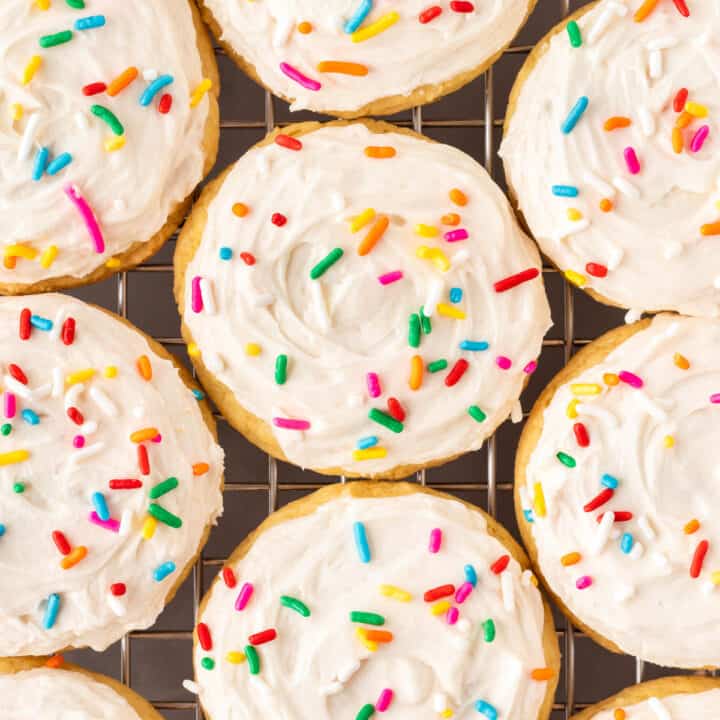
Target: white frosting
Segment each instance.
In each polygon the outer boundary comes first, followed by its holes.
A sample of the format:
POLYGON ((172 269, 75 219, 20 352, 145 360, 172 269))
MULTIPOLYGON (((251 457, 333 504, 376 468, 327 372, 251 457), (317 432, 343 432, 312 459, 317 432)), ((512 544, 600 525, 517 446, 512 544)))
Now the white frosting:
POLYGON ((150 626, 161 611, 167 594, 196 553, 207 523, 213 523, 222 509, 220 486, 224 457, 203 420, 198 404, 171 361, 155 356, 143 336, 99 310, 64 295, 43 295, 0 300, 0 363, 3 387, 16 395, 17 413, 13 420, 3 416, 0 422, 13 424, 9 435, 0 437, 0 458, 15 450, 29 450, 27 461, 0 466, 0 522, 5 528, 0 540, 0 655, 46 654, 70 646, 88 646, 101 651, 127 631, 150 626), (152 539, 144 540, 141 531, 151 501, 183 519, 179 530, 159 522, 152 539), (55 323, 52 331, 33 330, 29 341, 18 340, 18 319, 24 306, 55 323), (150 475, 141 475, 132 433, 146 427, 156 427, 162 437, 161 442, 144 442, 150 462, 150 475), (62 531, 72 547, 87 547, 87 556, 69 570, 60 568, 63 557, 53 542, 52 532, 62 531), (94 492, 103 493, 112 518, 122 523, 119 533, 89 522, 94 492), (51 630, 44 629, 47 597, 57 593, 61 606, 51 630), (57 338, 64 317, 76 319, 76 338, 69 347, 57 338), (178 478, 178 487, 155 500, 148 499, 150 488, 170 477, 178 478), (89 380, 62 388, 67 375, 92 367, 98 372, 89 380), (139 489, 115 490, 108 487, 111 479, 140 479, 144 485, 139 489), (134 363, 145 354, 153 367, 150 382, 139 376, 134 363), (154 569, 166 562, 174 562, 177 569, 160 583, 153 578, 154 569), (18 364, 28 378, 27 387, 9 377, 8 363, 18 364), (82 428, 69 419, 67 408, 76 407, 85 418, 82 428), (39 424, 29 425, 20 414, 28 408, 38 414, 39 424), (124 582, 126 595, 114 598, 109 586, 124 582), (211 466, 206 474, 194 476, 193 465, 204 462, 211 466), (117 377, 108 379, 103 372, 108 365, 117 367, 117 377), (85 447, 76 450, 72 438, 85 435, 85 447), (132 410, 141 405, 144 417, 137 419, 132 410), (22 493, 13 492, 15 482, 25 485, 22 493))
POLYGON ((0 693, 3 698, 3 720, 26 720, 30 718, 41 718, 45 720, 128 720, 141 720, 139 716, 125 699, 110 687, 96 681, 81 673, 57 669, 38 668, 13 674, 0 674, 0 693))
POLYGON ((603 363, 598 364, 558 389, 543 416, 543 431, 527 465, 525 510, 533 503, 537 482, 542 486, 548 515, 539 517, 536 506, 531 531, 537 547, 539 565, 551 587, 576 617, 626 652, 665 666, 694 667, 720 664, 720 608, 713 573, 720 568, 717 541, 720 523, 715 509, 720 501, 717 467, 720 462, 720 447, 714 438, 720 407, 709 399, 720 390, 720 322, 661 315, 614 350, 603 363), (589 513, 582 508, 604 489, 601 480, 606 473, 618 480, 618 487, 610 501, 589 513), (596 383, 605 388, 600 395, 579 395, 578 417, 570 420, 566 413, 577 384, 596 383), (603 383, 604 373, 634 372, 645 384, 638 389, 622 382, 608 389, 603 383), (710 545, 698 579, 690 578, 690 569, 697 546, 706 539, 710 545), (628 511, 634 514, 631 521, 598 524, 597 517, 612 518, 608 511, 628 511), (579 447, 572 427, 579 422, 588 429, 590 446, 579 447), (562 451, 576 459, 577 467, 567 468, 555 455, 562 451), (566 567, 560 557, 576 552, 582 555, 581 562, 566 567), (621 551, 622 535, 632 534, 633 546, 629 555, 621 551), (680 353, 691 365, 686 371, 675 364, 674 353, 680 353), (697 531, 686 535, 684 528, 693 518, 701 524, 697 531), (586 576, 592 579, 592 586, 579 590, 575 581, 586 576))
POLYGON ((720 245, 716 236, 702 236, 701 227, 720 219, 720 154, 717 143, 720 79, 716 71, 720 60, 720 5, 716 2, 692 3, 690 18, 683 18, 672 2, 661 2, 643 23, 632 20, 641 1, 622 2, 603 0, 577 20, 583 37, 582 47, 573 48, 564 29, 554 35, 523 84, 500 152, 523 214, 541 247, 560 268, 583 276, 575 279, 620 306, 648 310, 674 310, 689 315, 716 316, 720 307, 720 245), (689 89, 689 100, 708 107, 709 117, 695 119, 683 133, 685 148, 681 155, 673 152, 672 132, 678 117, 672 103, 680 88, 689 89), (586 111, 569 135, 560 130, 571 109, 583 95, 590 100, 586 111), (626 147, 634 147, 642 170, 631 175, 623 155, 626 147), (696 132, 707 124, 711 133, 698 153, 689 149, 696 132), (614 116, 628 117, 632 124, 628 127, 605 132, 604 122, 614 116), (552 185, 576 186, 580 194, 574 198, 553 196, 552 185), (607 266, 607 277, 593 276, 586 268, 588 262, 607 266), (604 213, 598 205, 604 197, 612 199, 614 210, 604 213), (580 211, 582 218, 572 221, 567 214, 570 208, 580 211))
POLYGON ((210 107, 206 96, 196 108, 190 108, 190 97, 203 78, 190 7, 186 0, 123 0, 88 0, 85 10, 74 10, 64 2, 55 2, 44 12, 32 0, 3 0, 0 4, 0 222, 3 229, 3 248, 20 242, 39 252, 35 260, 18 258, 16 268, 8 270, 0 260, 0 283, 30 283, 64 275, 82 278, 136 242, 148 240, 162 228, 175 205, 186 198, 203 176, 204 152, 201 146, 210 107), (170 112, 163 116, 157 109, 160 93, 149 107, 142 107, 138 100, 148 83, 141 74, 148 71, 172 75, 175 81, 163 90, 175 98, 170 112), (94 211, 105 238, 105 253, 97 253, 81 215, 63 190, 69 184, 75 184, 94 211), (131 65, 137 67, 141 76, 114 98, 106 93, 85 97, 82 87, 97 82, 109 83, 131 65), (54 176, 45 175, 38 183, 31 178, 38 148, 49 147, 51 159, 70 152, 73 162, 54 176), (105 123, 89 111, 96 103, 112 110, 125 128, 126 145, 113 153, 105 150, 105 141, 116 137, 105 123), (40 48, 39 37, 66 30, 73 30, 72 41, 46 49, 40 48), (72 29, 77 19, 104 14, 106 26, 82 31, 72 29), (33 56, 41 57, 43 62, 28 85, 22 85, 24 70, 33 56), (53 245, 58 249, 57 258, 47 269, 39 262, 44 250, 53 245), (13 105, 23 105, 23 117, 13 123, 13 105))
POLYGON ((238 585, 231 590, 218 578, 199 619, 210 629, 213 647, 208 653, 196 643, 195 658, 201 701, 211 720, 248 720, 267 715, 288 720, 353 718, 366 703, 374 704, 386 687, 395 694, 387 716, 400 720, 437 717, 448 708, 457 720, 480 717, 474 707, 479 699, 492 704, 502 720, 536 720, 548 685, 530 678, 532 670, 547 666, 543 645, 544 612, 541 595, 514 559, 498 578, 489 567, 508 551, 487 533, 485 517, 459 503, 418 493, 395 498, 353 499, 347 495, 324 504, 309 516, 284 522, 260 533, 247 555, 233 566, 238 585), (425 591, 448 583, 461 586, 466 564, 475 566, 478 584, 462 605, 457 625, 449 626, 444 615, 434 616, 423 598, 425 591), (373 629, 393 632, 393 640, 371 653, 356 637, 356 627, 374 628, 350 622, 350 611, 368 611, 385 617, 385 625, 373 629), (233 664, 226 660, 227 652, 244 651, 249 635, 268 628, 277 629, 277 639, 257 648, 261 663, 260 674, 251 675, 247 663, 233 664), (353 524, 363 522, 372 555, 369 564, 360 562, 353 538, 353 524), (381 595, 379 585, 390 584, 412 594, 412 601, 402 602, 381 595), (233 609, 239 589, 246 582, 254 584, 254 594, 242 612, 233 609), (282 595, 297 597, 311 610, 308 618, 280 604, 282 595), (435 527, 443 532, 439 553, 429 553, 429 536, 435 527), (487 643, 481 623, 493 618, 497 635, 487 643), (200 660, 209 657, 217 662, 212 671, 200 666, 200 660), (503 599, 512 595, 515 600, 509 609, 503 599))
POLYGON ((510 42, 528 14, 528 0, 485 0, 473 2, 474 11, 470 13, 453 12, 447 3, 442 3, 443 13, 427 24, 419 22, 419 15, 433 4, 423 0, 406 0, 402 2, 378 1, 360 29, 364 29, 391 13, 398 13, 398 20, 379 36, 356 43, 343 28, 362 4, 361 0, 259 0, 253 3, 234 0, 203 0, 222 29, 222 39, 254 67, 261 81, 281 96, 293 99, 292 110, 307 108, 317 111, 353 112, 379 99, 396 95, 407 96, 421 86, 443 83, 481 66, 510 42), (326 61, 341 61, 362 64, 369 70, 364 77, 318 71, 318 64, 326 61), (287 63, 321 85, 320 90, 310 90, 287 76, 280 68, 281 63, 287 63), (304 22, 312 23, 313 31, 304 35, 297 27, 304 22))
POLYGON ((528 375, 523 370, 538 354, 551 318, 541 279, 534 279, 504 293, 495 292, 493 283, 525 269, 541 267, 536 249, 519 228, 505 198, 480 165, 457 149, 395 133, 373 134, 362 124, 326 127, 301 137, 303 148, 298 153, 274 144, 254 149, 238 161, 210 205, 202 241, 186 272, 184 319, 209 369, 232 391, 243 406, 269 424, 277 416, 308 420, 312 425, 306 433, 272 427, 284 454, 301 467, 339 468, 358 473, 379 473, 401 465, 434 461, 481 447, 483 441, 510 413, 528 375), (375 220, 353 235, 349 220, 369 207, 392 218, 388 229, 369 255, 359 256, 356 250, 375 220), (372 407, 386 411, 389 397, 398 398, 406 412, 403 432, 396 434, 367 418, 372 407), (422 336, 419 348, 409 346, 409 317, 423 306, 433 309, 431 334, 422 336), (414 391, 409 387, 411 357, 420 355, 425 364, 445 358, 449 368, 435 374, 425 371, 421 389, 414 391), (200 276, 212 287, 214 314, 192 310, 192 284, 200 276), (371 460, 353 460, 357 440, 376 435, 388 456, 371 460), (420 245, 443 250, 452 265, 446 273, 415 254, 420 245), (318 280, 310 279, 310 270, 335 247, 343 248, 345 255, 318 280), (469 369, 455 386, 447 387, 444 379, 459 358, 469 361, 469 369), (363 151, 366 146, 394 146, 398 155, 386 160, 367 158, 363 151), (278 386, 273 375, 277 355, 289 357, 287 383, 278 386), (370 398, 365 375, 378 374, 383 395, 370 398), (452 188, 463 189, 469 200, 463 208, 453 205, 448 196, 452 188), (489 342, 488 351, 460 351, 462 340, 489 342), (442 234, 464 228, 470 233, 467 240, 446 243, 442 234), (439 228, 437 237, 421 237, 414 231, 419 222, 439 228), (441 315, 438 302, 467 314, 464 321, 441 315), (458 227, 442 226, 441 217, 454 211, 462 217, 458 227), (377 277, 400 269, 403 279, 383 286, 377 277), (488 418, 479 423, 467 414, 471 405, 479 406, 488 418), (245 217, 237 218, 231 208, 240 201, 251 209, 245 217), (462 302, 453 305, 448 294, 452 287, 462 288, 462 302), (246 355, 246 343, 260 344, 263 353, 253 357, 246 355), (513 367, 502 371, 495 362, 498 356, 510 357, 513 367), (270 217, 279 211, 288 219, 283 227, 273 225, 270 217), (251 252, 258 262, 250 267, 239 258, 242 252, 251 252), (220 247, 231 247, 233 260, 220 260, 220 247))
MULTIPOLYGON (((660 698, 653 698, 625 707, 629 720, 686 720, 690 717, 694 720, 715 720, 720 714, 720 690, 714 689, 709 691, 687 694, 676 694, 660 698)), ((597 713, 592 716, 592 720, 614 720, 614 711, 610 710, 597 713)))

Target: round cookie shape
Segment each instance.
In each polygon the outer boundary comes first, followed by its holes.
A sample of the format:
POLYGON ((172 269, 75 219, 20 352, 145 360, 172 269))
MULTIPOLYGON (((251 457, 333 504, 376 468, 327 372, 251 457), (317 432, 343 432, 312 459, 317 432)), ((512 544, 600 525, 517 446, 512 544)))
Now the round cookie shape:
POLYGON ((3 228, 3 245, 0 249, 0 292, 6 294, 32 293, 71 287, 99 280, 138 264, 156 252, 176 229, 187 211, 191 193, 215 162, 219 132, 217 97, 219 80, 212 46, 197 9, 189 0, 124 1, 98 0, 77 3, 6 0, 0 9, 0 45, 3 49, 0 76, 0 164, 5 170, 0 177, 0 223, 3 228))
POLYGON ((685 3, 602 0, 587 6, 557 27, 534 49, 521 71, 511 95, 501 150, 507 177, 525 221, 544 252, 572 282, 602 302, 639 311, 673 310, 688 315, 715 317, 720 312, 720 251, 716 237, 720 232, 720 157, 713 122, 720 109, 715 38, 720 28, 720 11, 715 3, 696 3, 687 18, 679 10, 685 3))
POLYGON ((293 720, 366 717, 385 710, 399 720, 440 715, 466 720, 481 717, 509 720, 548 719, 559 670, 559 650, 550 612, 537 588, 522 550, 497 522, 472 505, 413 484, 354 482, 328 487, 291 504, 268 518, 232 555, 200 606, 194 655, 200 701, 209 719, 254 718, 264 711, 293 720))
POLYGON ((4 571, 0 591, 0 656, 39 655, 85 645, 101 651, 129 630, 150 627, 183 580, 222 509, 223 452, 216 443, 213 417, 187 374, 162 347, 118 317, 65 295, 49 294, 0 299, 2 398, 0 434, 0 562, 4 571))
POLYGON ((715 639, 719 639, 717 592, 719 562, 716 541, 719 528, 714 509, 718 500, 717 449, 713 436, 720 410, 720 321, 663 314, 636 324, 613 330, 581 351, 551 383, 536 404, 521 437, 516 466, 516 505, 521 532, 536 566, 564 611, 599 643, 612 650, 631 654, 661 665, 691 668, 720 665, 715 639))
POLYGON ((24 659, 0 659, 0 690, 3 696, 3 720, 24 720, 31 717, 46 720, 97 720, 163 720, 147 701, 120 683, 108 677, 92 673, 72 665, 64 664, 58 668, 46 666, 42 660, 24 659))
POLYGON ((537 0, 494 0, 429 4, 423 0, 374 3, 370 0, 338 0, 330 4, 322 0, 263 0, 249 4, 232 0, 202 0, 204 17, 227 52, 250 77, 291 103, 291 110, 306 109, 347 118, 391 114, 438 99, 475 79, 499 57, 531 14, 537 0))
POLYGON ((322 473, 398 478, 477 448, 511 412, 536 361, 550 318, 536 248, 520 230, 506 200, 482 167, 462 152, 383 123, 306 123, 273 134, 245 155, 205 191, 181 234, 176 253, 176 297, 183 319, 183 333, 204 385, 231 424, 268 453, 322 473))
POLYGON ((666 677, 632 686, 614 696, 587 709, 574 716, 573 720, 616 720, 627 717, 633 720, 682 720, 686 718, 701 720, 713 720, 720 715, 720 683, 716 678, 685 676, 666 677))

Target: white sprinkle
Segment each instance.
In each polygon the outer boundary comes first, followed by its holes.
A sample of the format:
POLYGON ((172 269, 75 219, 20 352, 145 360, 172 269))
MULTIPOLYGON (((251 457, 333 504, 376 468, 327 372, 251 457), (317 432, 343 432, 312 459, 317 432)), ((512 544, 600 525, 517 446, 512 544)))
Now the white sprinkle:
POLYGON ((702 592, 706 595, 710 595, 714 592, 716 587, 714 583, 710 581, 706 581, 701 584, 701 588, 702 592))
POLYGON ((504 609, 508 612, 513 612, 515 605, 515 598, 513 578, 508 569, 500 574, 500 578, 504 609))
POLYGON ((593 405, 592 402, 586 402, 582 403, 579 403, 576 407, 578 414, 591 417, 596 418, 613 428, 617 428, 619 424, 617 419, 613 412, 603 407, 593 405))
POLYGON ((198 695, 200 691, 199 685, 194 681, 190 679, 185 679, 182 683, 182 687, 187 691, 194 695, 198 695))
POLYGON ((648 705, 659 720, 673 720, 666 706, 656 697, 652 697, 648 699, 648 705))
POLYGON ((37 112, 31 115, 28 119, 22 139, 18 149, 18 160, 21 162, 25 161, 29 156, 32 148, 37 130, 41 117, 41 113, 37 112))
POLYGON ((646 540, 651 541, 655 539, 656 535, 655 531, 653 529, 647 516, 641 515, 637 519, 638 525, 646 540))
POLYGON ((615 528, 611 531, 610 536, 610 540, 616 540, 620 538, 622 534, 623 534, 621 530, 615 528))
POLYGON ((92 435, 97 431, 98 427, 97 422, 93 421, 87 421, 80 426, 80 431, 83 435, 88 436, 92 435))
POLYGON ((433 709, 436 713, 440 713, 444 712, 447 708, 447 698, 445 694, 439 693, 435 693, 433 696, 433 709))
POLYGON ((221 356, 216 353, 208 352, 203 354, 203 360, 208 370, 215 374, 222 372, 225 368, 225 364, 221 356))
POLYGON ((75 451, 69 456, 68 465, 73 466, 80 462, 96 455, 102 451, 105 446, 105 442, 99 442, 75 451))
POLYGON ((641 195, 640 191, 629 181, 621 177, 615 177, 612 181, 613 185, 624 195, 632 199, 640 199, 641 195))
POLYGON ((632 549, 628 555, 631 559, 635 560, 639 559, 643 556, 644 552, 644 546, 637 540, 633 545, 632 549))
POLYGON ((342 683, 346 682, 359 670, 361 665, 360 661, 356 661, 337 672, 337 679, 342 683))
POLYGON ((608 270, 615 270, 619 266, 622 261, 624 257, 624 251, 620 248, 609 243, 606 243, 609 251, 609 258, 607 264, 608 270))
POLYGON ((457 267, 465 263, 470 257, 470 252, 466 249, 462 249, 455 253, 451 258, 451 263, 453 267, 457 267))
POLYGON ((52 328, 48 333, 49 338, 54 341, 58 340, 60 338, 62 327, 67 316, 67 308, 61 307, 56 313, 52 328))
POLYGON ((217 310, 213 288, 212 281, 203 277, 199 282, 203 305, 205 311, 208 315, 212 316, 216 314, 217 310))
POLYGON ((590 185, 599 193, 604 197, 611 199, 615 197, 616 193, 615 189, 595 174, 589 171, 587 171, 584 175, 585 182, 590 185))
POLYGON ((61 396, 64 388, 64 380, 62 370, 58 367, 54 367, 52 370, 52 397, 56 398, 61 396))
POLYGON ((662 408, 642 390, 638 390, 635 394, 636 398, 640 403, 645 411, 652 417, 657 420, 663 422, 668 418, 667 412, 662 408))
POLYGON ((75 121, 78 128, 83 131, 88 129, 89 125, 88 118, 83 112, 80 111, 75 114, 75 121))
POLYGON ((456 626, 460 633, 465 634, 469 633, 471 627, 471 623, 465 618, 461 618, 457 621, 456 626))
POLYGON ((321 696, 326 696, 335 695, 343 689, 343 684, 339 682, 333 682, 328 685, 320 687, 318 691, 321 696))
POLYGON ((587 43, 590 45, 594 43, 607 28, 612 20, 614 14, 611 8, 607 7, 600 15, 594 25, 589 31, 587 35, 587 43))
POLYGON ((135 418, 140 419, 144 417, 146 412, 146 407, 142 404, 136 406, 131 410, 132 414, 135 418))
POLYGON ((119 535, 123 537, 128 536, 133 526, 134 522, 134 512, 129 508, 127 508, 122 512, 119 530, 119 535))
POLYGON ((662 50, 674 47, 678 44, 678 38, 674 36, 662 36, 660 37, 649 41, 647 44, 648 50, 662 50))
POLYGON ((529 587, 535 584, 533 581, 534 575, 531 570, 527 569, 522 572, 521 577, 521 584, 525 587, 529 587))
POLYGON ((620 585, 616 590, 614 595, 616 602, 623 603, 630 599, 635 593, 635 587, 631 585, 620 585))
POLYGON ((365 404, 365 395, 358 393, 349 393, 347 396, 346 403, 349 408, 356 408, 360 407, 365 404))
POLYGON ((45 384, 33 389, 32 392, 33 399, 45 399, 51 394, 52 390, 52 383, 47 383, 45 384))
POLYGON ((522 422, 523 418, 523 412, 521 403, 518 399, 513 405, 511 412, 511 422, 515 424, 522 422))
POLYGON ((255 295, 250 298, 250 303, 255 307, 266 307, 270 305, 275 302, 275 298, 272 294, 268 293, 260 293, 255 295))
POLYGON ((277 19, 272 41, 273 47, 278 48, 284 47, 288 42, 291 34, 294 28, 294 21, 291 19, 285 19, 283 20, 278 20, 277 19))
POLYGON ((624 17, 628 14, 628 9, 623 3, 616 0, 611 0, 608 4, 618 16, 624 17))
POLYGON ((266 176, 269 174, 271 166, 269 157, 265 154, 261 153, 256 157, 256 167, 258 171, 261 176, 266 176))
POLYGON ((148 82, 153 82, 158 76, 158 71, 153 68, 148 68, 143 71, 143 79, 148 82))
POLYGON ((663 69, 663 60, 661 50, 651 50, 649 54, 648 63, 649 74, 651 78, 656 79, 661 77, 663 69))
POLYGON ((32 393, 30 388, 9 375, 6 375, 4 379, 4 387, 20 397, 28 400, 32 398, 32 393))
POLYGON ((604 548, 608 540, 614 524, 614 512, 610 511, 603 514, 593 539, 591 550, 591 554, 596 555, 600 554, 604 548))
POLYGON ((631 324, 640 320, 644 312, 643 310, 635 308, 631 308, 625 315, 624 320, 626 324, 631 324))
POLYGON ((521 502, 521 506, 523 510, 527 510, 532 508, 528 489, 526 485, 519 485, 519 497, 521 502))
POLYGON ((343 194, 339 192, 333 192, 331 195, 331 202, 333 209, 337 212, 342 211, 346 206, 346 200, 343 194))
POLYGON ((646 106, 638 106, 638 118, 641 129, 646 136, 651 136, 654 134, 656 127, 655 119, 646 106))
POLYGON ((678 241, 670 241, 663 249, 663 257, 667 260, 671 260, 679 256, 683 251, 683 244, 678 241))
POLYGON ((125 615, 127 610, 125 605, 120 598, 115 596, 110 593, 108 596, 108 604, 111 609, 116 616, 121 617, 125 615))
POLYGON ((558 243, 567 237, 578 234, 588 229, 591 225, 590 221, 586 219, 582 219, 582 220, 570 223, 564 224, 562 228, 557 232, 556 240, 558 243))
POLYGON ((65 394, 64 403, 65 410, 75 406, 79 397, 79 395, 83 393, 85 389, 85 385, 82 383, 76 383, 75 385, 71 386, 65 394))
POLYGON ((116 406, 106 394, 100 389, 94 386, 89 389, 90 396, 102 412, 106 415, 111 417, 115 417, 119 414, 116 406))
POLYGON ((442 294, 444 285, 441 280, 435 280, 430 285, 423 308, 424 315, 429 318, 433 316, 436 310, 440 298, 442 294))

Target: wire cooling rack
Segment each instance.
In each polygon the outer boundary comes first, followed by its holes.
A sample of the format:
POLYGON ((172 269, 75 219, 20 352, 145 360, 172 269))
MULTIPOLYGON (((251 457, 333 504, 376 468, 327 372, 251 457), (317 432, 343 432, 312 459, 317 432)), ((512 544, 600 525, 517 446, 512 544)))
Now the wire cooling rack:
MULTIPOLYGON (((182 688, 182 680, 193 677, 191 648, 195 614, 201 598, 232 549, 273 510, 334 480, 275 461, 252 446, 217 414, 219 435, 227 456, 224 515, 182 589, 150 630, 131 633, 102 654, 86 650, 69 653, 68 658, 89 668, 116 677, 149 699, 168 720, 201 720, 202 714, 195 697, 182 688)), ((527 54, 549 29, 583 4, 583 0, 540 0, 526 27, 494 67, 464 89, 432 105, 388 118, 396 124, 411 127, 433 138, 457 146, 480 161, 501 187, 506 185, 497 152, 510 88, 527 54)), ((148 263, 118 277, 72 293, 120 313, 153 336, 189 366, 172 293, 172 256, 175 245, 174 239, 148 263)), ((563 656, 562 672, 551 720, 566 720, 575 712, 639 680, 675 673, 628 657, 612 655, 574 628, 556 611, 556 629, 563 656)), ((512 500, 514 455, 522 425, 506 422, 483 448, 441 468, 419 473, 415 481, 457 495, 486 509, 518 537, 512 500)), ((555 323, 545 341, 539 367, 523 397, 524 418, 540 391, 580 346, 623 322, 623 312, 599 305, 573 288, 546 262, 544 276, 555 323)), ((284 102, 274 99, 245 77, 220 49, 216 49, 222 79, 220 155, 214 174, 225 168, 275 126, 318 117, 308 112, 291 114, 284 102)))

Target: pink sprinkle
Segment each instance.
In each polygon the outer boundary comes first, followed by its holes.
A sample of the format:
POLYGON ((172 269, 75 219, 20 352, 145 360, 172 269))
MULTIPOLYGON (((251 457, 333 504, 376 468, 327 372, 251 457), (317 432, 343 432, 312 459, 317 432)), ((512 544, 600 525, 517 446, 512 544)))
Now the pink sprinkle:
POLYGON ((376 398, 380 396, 382 392, 379 379, 376 373, 371 372, 367 374, 367 384, 368 392, 371 398, 376 398))
POLYGON ((716 393, 710 396, 710 402, 714 404, 720 404, 720 393, 716 393))
POLYGON ((151 442, 158 444, 162 442, 162 436, 159 432, 156 436, 151 439, 151 442))
POLYGON ((105 245, 102 232, 94 212, 76 186, 72 184, 69 184, 64 187, 64 192, 77 209, 84 221, 88 232, 95 247, 95 251, 99 254, 105 253, 105 245))
POLYGON ((442 529, 436 528, 431 531, 430 535, 429 548, 430 553, 434 554, 438 553, 441 547, 442 541, 442 529))
POLYGON ((641 169, 640 163, 635 150, 631 147, 627 147, 624 151, 624 155, 627 166, 630 173, 634 175, 639 173, 641 169))
POLYGON ((108 520, 101 520, 95 511, 92 511, 89 515, 89 521, 103 528, 111 531, 115 533, 119 533, 120 527, 120 522, 112 518, 108 520))
POLYGON ((287 76, 307 89, 314 91, 317 91, 321 89, 321 83, 306 76, 294 67, 287 63, 281 61, 280 66, 281 71, 287 76))
POLYGON ((201 288, 201 276, 196 276, 192 279, 191 302, 193 313, 198 313, 202 312, 204 306, 201 288))
POLYGON ((392 702, 394 694, 392 689, 386 688, 381 693, 375 706, 376 712, 385 712, 389 707, 392 702))
POLYGON ((250 583, 244 583, 239 593, 235 603, 235 608, 237 611, 241 611, 245 609, 254 591, 254 586, 250 583))
POLYGON ((626 383, 630 385, 635 388, 642 388, 644 383, 642 379, 638 376, 632 373, 626 371, 622 371, 618 373, 618 377, 621 381, 626 383))
POLYGON ((533 374, 536 370, 538 366, 538 365, 537 361, 533 360, 534 361, 530 361, 524 368, 523 371, 524 373, 529 375, 533 374))
POLYGON ((693 138, 691 142, 691 151, 695 153, 699 152, 702 148, 708 136, 711 128, 707 125, 703 125, 698 129, 693 138))
POLYGON ((273 423, 276 427, 289 430, 305 431, 310 429, 311 423, 306 420, 274 417, 273 419, 273 423))
POLYGON ((445 240, 448 242, 455 242, 467 239, 469 235, 466 229, 461 228, 455 230, 446 232, 444 235, 445 240))
POLYGON ((582 590, 587 588, 592 585, 592 578, 589 576, 582 576, 577 579, 576 584, 577 589, 582 590))
POLYGON ((473 590, 473 585, 469 582, 465 582, 457 589, 455 596, 455 601, 459 604, 463 604, 469 596, 473 590))
POLYGON ((6 418, 11 419, 15 417, 16 411, 16 399, 14 394, 10 392, 6 391, 3 393, 4 399, 4 413, 6 418))
POLYGON ((397 281, 403 278, 403 271, 397 270, 378 276, 378 280, 383 286, 388 285, 397 281))
POLYGON ((498 356, 496 359, 496 363, 500 369, 505 370, 510 369, 512 365, 512 361, 508 357, 504 356, 498 356))
POLYGON ((456 624, 458 620, 459 616, 459 612, 457 608, 453 606, 447 612, 446 616, 447 624, 452 626, 456 624))
POLYGON ((84 436, 80 435, 76 435, 73 439, 72 443, 73 443, 74 448, 79 449, 83 448, 85 444, 85 440, 84 436))

